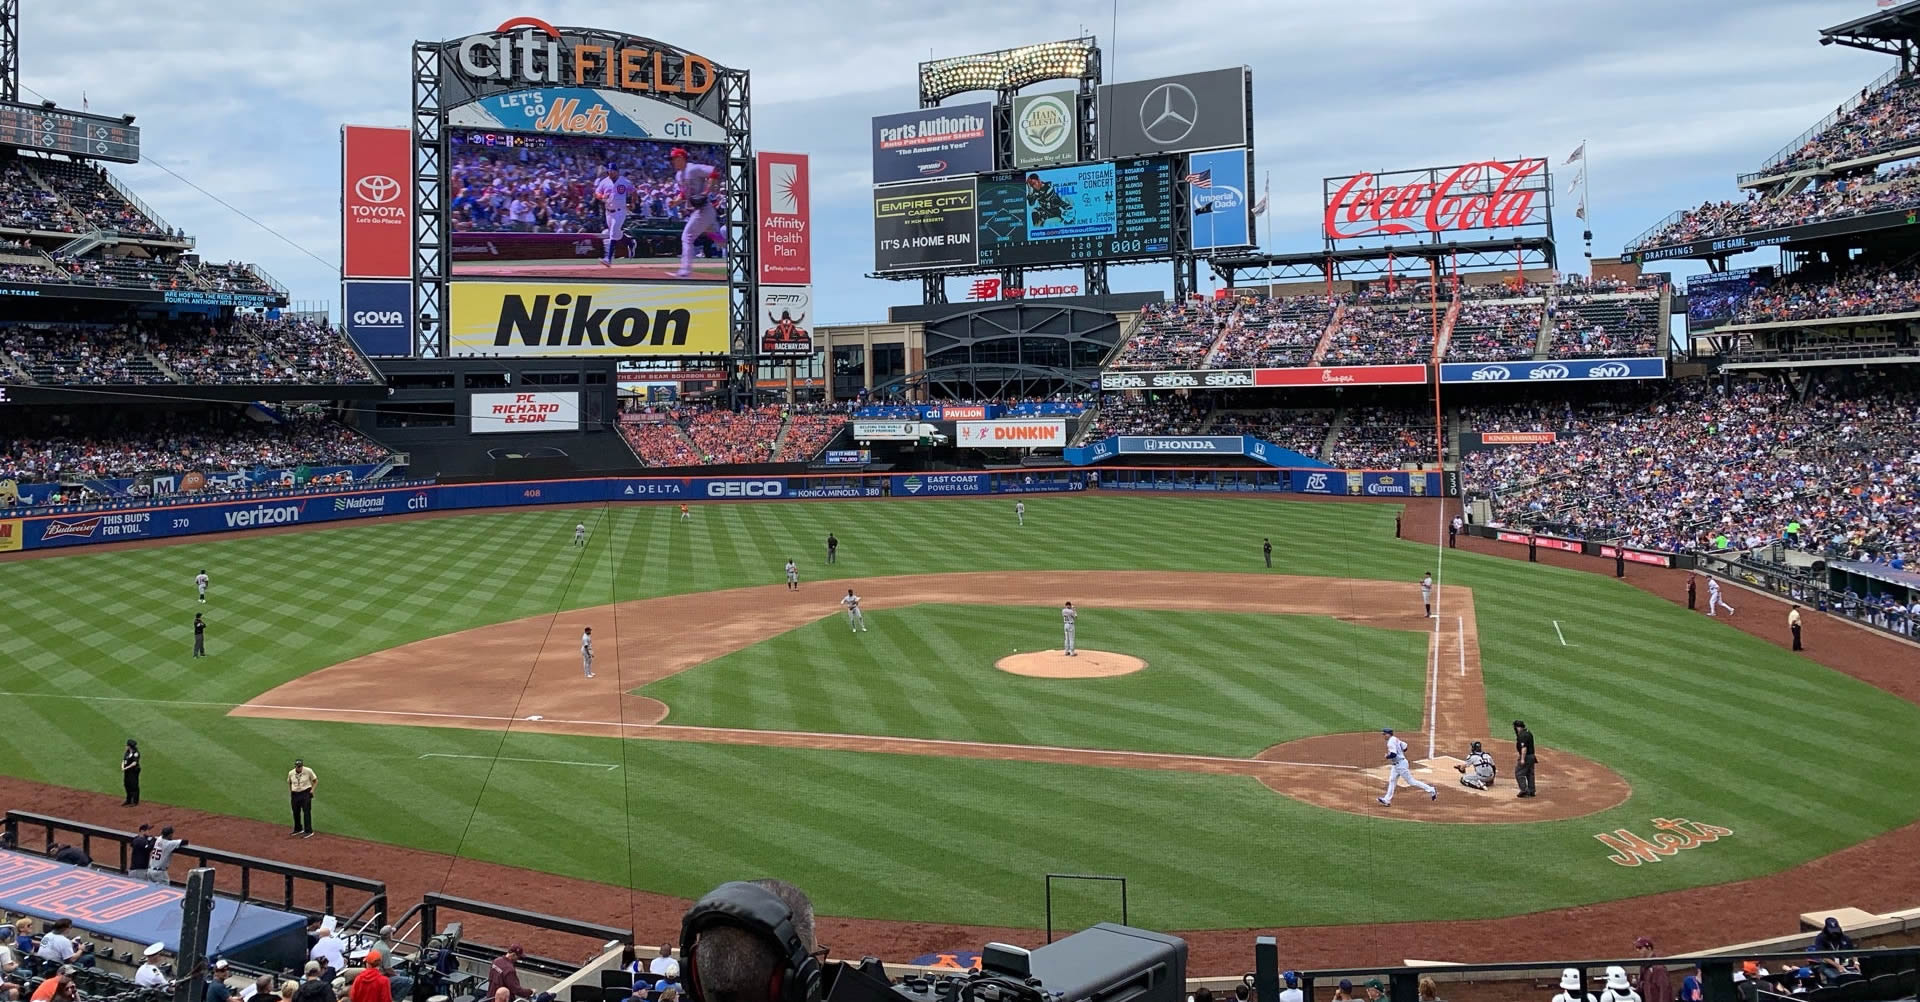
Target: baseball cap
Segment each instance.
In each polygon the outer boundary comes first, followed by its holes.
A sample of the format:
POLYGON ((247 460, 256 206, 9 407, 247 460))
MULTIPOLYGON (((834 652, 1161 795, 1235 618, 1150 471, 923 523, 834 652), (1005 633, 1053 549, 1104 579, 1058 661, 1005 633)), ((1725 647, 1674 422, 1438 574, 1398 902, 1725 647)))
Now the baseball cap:
POLYGON ((316 960, 310 960, 305 964, 303 974, 319 974, 323 969, 321 964, 316 960))
POLYGON ((225 970, 229 968, 229 962, 225 959, 219 959, 214 962, 213 969, 218 970, 225 970))
POLYGON ((1382 728, 1381 733, 1386 735, 1390 735, 1394 733, 1394 730, 1389 727, 1387 728, 1382 728))
POLYGON ((507 953, 518 955, 524 954, 524 947, 516 942, 508 947, 507 953))
POLYGON ((669 153, 670 158, 676 157, 684 159, 688 157, 687 151, 683 148, 675 147, 669 153))
POLYGON ((1338 983, 1337 987, 1340 991, 1347 992, 1351 992, 1353 985, 1352 980, 1343 978, 1338 983))
POLYGON ((163 943, 155 942, 146 947, 142 953, 143 957, 150 957, 155 956, 163 952, 165 948, 163 943))
POLYGON ((1371 978, 1365 983, 1365 987, 1378 991, 1384 991, 1385 987, 1383 982, 1378 978, 1371 978))
POLYGON ((383 956, 380 950, 368 950, 365 956, 365 965, 372 966, 380 964, 383 956))
POLYGON ((1650 937, 1642 936, 1636 939, 1635 944, 1635 948, 1652 948, 1656 945, 1650 937))

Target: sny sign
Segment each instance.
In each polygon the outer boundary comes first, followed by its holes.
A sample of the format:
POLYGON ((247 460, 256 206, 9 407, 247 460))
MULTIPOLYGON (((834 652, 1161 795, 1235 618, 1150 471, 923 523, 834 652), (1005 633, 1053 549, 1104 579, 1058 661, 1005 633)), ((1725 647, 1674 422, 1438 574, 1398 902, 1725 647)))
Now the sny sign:
POLYGON ((1534 217, 1536 197, 1545 191, 1546 161, 1539 158, 1512 162, 1483 161, 1456 167, 1437 182, 1379 186, 1377 176, 1365 172, 1346 178, 1324 207, 1324 232, 1329 239, 1349 239, 1372 235, 1398 235, 1512 228, 1545 222, 1534 217))

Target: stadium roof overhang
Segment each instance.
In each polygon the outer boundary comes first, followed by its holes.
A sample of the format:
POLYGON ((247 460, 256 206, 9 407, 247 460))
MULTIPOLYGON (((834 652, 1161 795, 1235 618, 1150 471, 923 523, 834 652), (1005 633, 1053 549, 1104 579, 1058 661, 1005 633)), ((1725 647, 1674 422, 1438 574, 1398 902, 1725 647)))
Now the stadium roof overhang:
POLYGON ((1553 257, 1554 241, 1549 237, 1535 236, 1526 238, 1474 241, 1426 242, 1269 255, 1217 255, 1203 259, 1229 284, 1235 283, 1241 271, 1253 272, 1253 278, 1325 278, 1330 267, 1336 278, 1362 278, 1389 273, 1393 262, 1432 260, 1472 271, 1512 268, 1516 251, 1526 256, 1529 268, 1553 257))
MULTIPOLYGON (((872 391, 879 393, 896 388, 944 388, 953 399, 978 396, 980 387, 996 387, 1008 389, 1053 387, 1046 392, 1063 387, 1091 391, 1099 375, 1097 371, 1086 371, 1017 363, 980 363, 936 366, 898 376, 877 384, 872 391)), ((1025 392, 1000 393, 990 392, 988 396, 1027 396, 1025 392)))
POLYGON ((1820 45, 1839 44, 1904 57, 1911 56, 1916 40, 1920 40, 1920 2, 1910 1, 1894 7, 1820 30, 1820 45))

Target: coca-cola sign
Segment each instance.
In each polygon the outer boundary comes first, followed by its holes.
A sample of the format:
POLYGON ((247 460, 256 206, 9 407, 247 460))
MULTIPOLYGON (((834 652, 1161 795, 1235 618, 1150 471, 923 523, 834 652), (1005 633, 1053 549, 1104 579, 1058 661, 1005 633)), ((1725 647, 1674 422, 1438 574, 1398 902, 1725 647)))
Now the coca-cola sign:
POLYGON ((1323 225, 1326 237, 1334 239, 1508 229, 1546 224, 1546 193, 1550 184, 1546 160, 1535 158, 1515 161, 1481 161, 1450 168, 1393 172, 1383 175, 1364 173, 1328 180, 1323 225))

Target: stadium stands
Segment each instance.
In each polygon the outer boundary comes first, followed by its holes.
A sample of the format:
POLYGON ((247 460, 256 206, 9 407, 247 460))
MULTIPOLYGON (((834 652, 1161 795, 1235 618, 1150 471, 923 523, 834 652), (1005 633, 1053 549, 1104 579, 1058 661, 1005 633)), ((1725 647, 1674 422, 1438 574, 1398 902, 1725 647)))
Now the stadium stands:
POLYGON ((1758 323, 1836 318, 1920 311, 1920 275, 1911 267, 1897 269, 1863 268, 1834 277, 1789 275, 1773 287, 1761 290, 1736 307, 1733 323, 1758 323))
POLYGON ((1434 312, 1431 302, 1407 299, 1383 300, 1365 298, 1347 305, 1327 351, 1325 362, 1339 364, 1385 364, 1429 361, 1433 350, 1434 312))
POLYGON ((620 426, 622 434, 644 465, 662 467, 701 465, 705 460, 688 436, 685 428, 669 414, 662 412, 644 412, 624 417, 620 426))
POLYGON ((1334 412, 1329 409, 1266 408, 1253 410, 1222 411, 1210 429, 1214 434, 1254 436, 1316 459, 1321 457, 1334 412))
POLYGON ((1799 147, 1762 169, 1761 176, 1778 175, 1820 166, 1866 158, 1920 144, 1920 88, 1912 77, 1901 77, 1876 91, 1862 90, 1853 108, 1837 109, 1835 120, 1799 147))
POLYGON ((1349 469, 1391 469, 1410 464, 1431 463, 1434 453, 1434 416, 1431 409, 1384 407, 1349 408, 1343 415, 1334 441, 1325 458, 1334 467, 1349 469))
POLYGON ((1084 438, 1090 441, 1117 435, 1192 434, 1201 432, 1211 412, 1213 401, 1209 395, 1190 398, 1172 397, 1157 399, 1119 394, 1109 394, 1103 398, 1100 408, 1084 438))
POLYGON ((1446 359, 1450 361, 1499 361, 1531 358, 1537 350, 1545 301, 1537 298, 1519 299, 1476 298, 1463 300, 1447 345, 1446 359))
POLYGON ((1687 211, 1647 232, 1627 245, 1626 252, 1843 218, 1892 209, 1920 208, 1920 168, 1908 167, 1887 172, 1840 177, 1819 181, 1804 189, 1765 196, 1755 195, 1741 201, 1708 202, 1687 211))
POLYGON ((281 425, 261 424, 235 410, 208 414, 161 416, 125 413, 106 430, 49 435, 0 434, 0 478, 27 483, 69 482, 78 479, 130 477, 158 471, 195 471, 203 474, 310 466, 377 463, 390 455, 386 449, 324 416, 298 416, 281 425))
POLYGON ((845 413, 818 413, 797 412, 789 414, 786 428, 780 442, 775 461, 792 462, 809 460, 830 442, 846 424, 845 413))
POLYGON ((295 384, 340 385, 376 382, 375 373, 339 332, 321 323, 294 317, 269 318, 242 313, 225 329, 205 325, 204 319, 145 323, 139 326, 73 325, 0 325, 0 345, 19 373, 40 385, 183 384, 295 384))
POLYGON ((1258 298, 1244 301, 1235 322, 1230 325, 1213 358, 1212 367, 1227 368, 1304 366, 1310 362, 1334 314, 1334 307, 1326 297, 1309 295, 1274 299, 1258 298))
POLYGON ((1555 358, 1582 357, 1630 357, 1663 354, 1658 296, 1642 294, 1564 295, 1548 303, 1548 315, 1553 328, 1548 355, 1555 358))
POLYGON ((1111 366, 1118 369, 1200 368, 1205 364, 1210 351, 1236 306, 1233 300, 1210 301, 1200 303, 1155 304, 1142 311, 1140 327, 1121 349, 1111 366))

